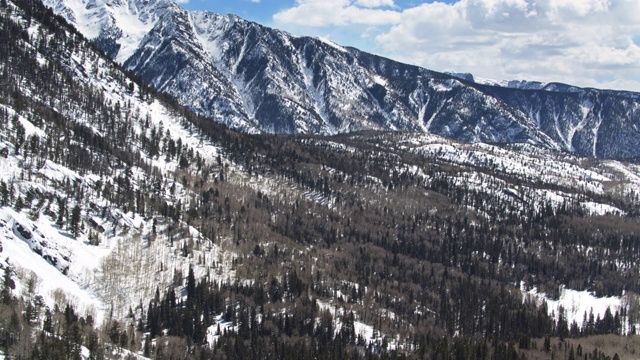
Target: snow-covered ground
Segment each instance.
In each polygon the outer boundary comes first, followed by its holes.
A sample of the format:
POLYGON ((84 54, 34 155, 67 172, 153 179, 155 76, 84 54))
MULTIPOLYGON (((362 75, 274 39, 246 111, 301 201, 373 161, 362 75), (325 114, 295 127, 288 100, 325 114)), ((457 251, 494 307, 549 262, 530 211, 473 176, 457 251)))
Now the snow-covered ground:
POLYGON ((16 291, 19 295, 30 297, 36 295, 42 296, 48 306, 52 308, 56 304, 62 308, 68 303, 74 304, 79 314, 91 314, 100 324, 104 318, 105 310, 104 302, 99 299, 96 294, 80 283, 72 280, 83 273, 88 274, 96 272, 102 258, 108 254, 108 249, 86 246, 65 232, 58 229, 41 217, 36 222, 29 220, 23 213, 17 213, 8 207, 1 207, 0 212, 0 231, 3 251, 0 255, 0 262, 13 268, 19 275, 16 291), (20 225, 25 234, 31 234, 29 240, 17 230, 20 225))
MULTIPOLYGON (((354 332, 356 337, 360 337, 364 340, 366 344, 371 344, 379 346, 386 342, 386 349, 390 350, 394 350, 406 345, 398 339, 385 334, 378 330, 374 329, 373 326, 362 321, 359 317, 357 312, 353 310, 354 318, 354 332)), ((330 302, 323 301, 315 299, 320 312, 329 312, 333 318, 333 325, 334 333, 337 337, 340 333, 343 325, 342 318, 347 315, 347 311, 345 308, 334 305, 330 302)), ((316 323, 320 323, 320 319, 316 319, 316 323)))
MULTIPOLYGON (((126 235, 120 231, 113 237, 99 235, 101 240, 100 245, 90 245, 85 236, 76 238, 56 225, 45 215, 40 215, 37 220, 31 220, 26 213, 18 213, 11 208, 0 207, 0 243, 2 247, 0 254, 0 265, 9 266, 17 273, 16 295, 32 297, 40 294, 50 308, 56 305, 63 307, 68 303, 74 304, 79 314, 91 314, 99 325, 105 318, 105 314, 111 312, 117 317, 123 317, 130 306, 134 307, 143 299, 151 298, 157 286, 164 292, 173 281, 177 270, 186 276, 191 265, 197 278, 203 278, 208 274, 215 283, 233 281, 235 276, 231 268, 232 254, 222 251, 220 247, 201 238, 197 231, 191 229, 193 238, 202 243, 194 249, 194 256, 185 258, 179 253, 185 239, 176 239, 172 247, 164 236, 159 236, 153 241, 149 241, 150 224, 146 221, 140 221, 140 229, 131 228, 126 235), (206 263, 200 264, 195 261, 199 258, 207 259, 206 263)), ((115 231, 107 222, 102 222, 106 233, 115 231)), ((158 225, 158 232, 162 233, 164 226, 158 225)))
MULTIPOLYGON (((593 313, 594 319, 603 319, 608 308, 613 315, 619 314, 623 308, 627 306, 621 297, 614 296, 610 297, 596 297, 594 294, 587 291, 579 291, 566 288, 561 288, 559 299, 551 299, 544 293, 539 293, 536 288, 528 290, 525 288, 524 283, 521 283, 521 290, 526 298, 533 299, 539 306, 543 302, 547 302, 547 309, 550 315, 552 314, 557 321, 562 309, 568 324, 576 323, 581 328, 585 319, 589 319, 590 314, 593 313)), ((625 320, 622 325, 625 333, 629 333, 629 325, 625 320)), ((640 324, 635 324, 638 329, 640 324)))
MULTIPOLYGON (((404 151, 409 151, 439 162, 449 163, 468 168, 469 172, 461 172, 454 181, 458 181, 459 185, 466 186, 482 191, 491 191, 494 195, 503 192, 508 183, 503 179, 504 175, 517 180, 522 184, 509 190, 530 206, 536 207, 544 203, 550 203, 557 207, 563 204, 579 204, 588 215, 602 215, 609 214, 625 216, 625 212, 611 204, 603 203, 592 200, 588 197, 607 195, 626 196, 629 201, 640 201, 640 169, 637 165, 616 161, 602 161, 580 158, 570 154, 554 152, 533 146, 522 145, 507 147, 481 143, 471 144, 463 144, 434 135, 408 135, 395 144, 389 142, 389 146, 396 146, 404 151), (475 171, 475 169, 485 169, 485 171, 475 171)), ((420 174, 419 170, 410 172, 420 174)))
POLYGON ((233 326, 232 322, 224 320, 222 314, 215 317, 215 321, 207 330, 207 343, 212 347, 215 345, 220 336, 230 331, 237 331, 237 326, 233 326))
MULTIPOLYGON (((231 268, 233 254, 223 251, 220 246, 205 238, 195 228, 180 224, 189 231, 186 238, 176 237, 172 244, 166 232, 167 226, 161 216, 155 219, 158 223, 156 241, 150 241, 154 219, 123 211, 110 205, 95 188, 97 182, 106 183, 114 180, 91 172, 80 173, 48 160, 37 166, 15 151, 11 135, 15 130, 12 126, 0 130, 0 148, 8 149, 8 157, 0 156, 0 179, 13 188, 15 197, 26 199, 28 193, 44 194, 37 199, 45 199, 41 208, 37 208, 33 202, 20 211, 9 207, 0 207, 0 265, 11 267, 16 273, 17 295, 30 297, 40 295, 48 306, 73 304, 80 314, 91 314, 99 325, 105 318, 105 314, 113 313, 117 317, 124 316, 129 307, 135 307, 143 299, 151 298, 157 286, 163 291, 174 282, 175 274, 187 275, 189 267, 193 267, 196 277, 201 278, 208 274, 211 281, 234 281, 235 273, 231 268), (65 183, 73 184, 83 191, 81 222, 83 229, 75 236, 66 228, 56 224, 56 216, 60 211, 59 205, 52 199, 63 198, 69 212, 78 201, 61 190, 65 183), (195 243, 193 256, 185 257, 179 251, 187 240, 195 243), (90 233, 93 238, 93 245, 89 238, 90 233)), ((138 135, 154 127, 171 138, 198 153, 206 163, 213 163, 221 156, 225 163, 229 163, 214 144, 182 125, 180 116, 168 110, 160 101, 143 99, 137 91, 131 91, 130 84, 115 79, 113 65, 101 58, 73 52, 67 59, 67 71, 80 82, 100 90, 106 103, 120 104, 121 118, 134 118, 133 132, 138 135)), ((24 128, 25 137, 37 136, 43 144, 49 135, 28 116, 16 113, 11 107, 0 105, 0 109, 24 128)), ((95 133, 101 134, 102 130, 94 126, 90 114, 74 107, 74 102, 51 105, 62 115, 91 127, 95 133)), ((150 157, 142 152, 145 161, 156 167, 168 180, 178 167, 176 158, 169 160, 164 157, 150 157)), ((164 195, 169 203, 180 201, 186 204, 192 195, 175 179, 175 193, 164 195)), ((134 167, 128 169, 135 190, 146 175, 142 169, 134 167)), ((40 100, 37 90, 26 83, 24 93, 32 93, 35 102, 40 100)), ((115 176, 124 174, 125 169, 114 169, 115 176)), ((34 22, 29 32, 36 33, 38 25, 34 22)))

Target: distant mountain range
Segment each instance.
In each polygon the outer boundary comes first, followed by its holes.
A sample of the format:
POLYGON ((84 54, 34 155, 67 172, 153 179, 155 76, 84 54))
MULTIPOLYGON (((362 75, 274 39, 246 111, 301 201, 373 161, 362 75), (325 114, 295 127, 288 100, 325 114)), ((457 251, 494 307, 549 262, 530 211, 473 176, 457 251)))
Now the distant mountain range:
POLYGON ((186 107, 236 129, 252 133, 333 134, 372 129, 433 133, 466 142, 507 143, 528 143, 590 157, 624 159, 640 158, 640 93, 580 88, 564 84, 515 81, 500 83, 477 81, 469 74, 445 74, 398 62, 316 38, 298 37, 229 15, 225 16, 203 11, 187 11, 170 0, 45 0, 46 4, 62 15, 109 55, 159 90, 168 93, 186 107))

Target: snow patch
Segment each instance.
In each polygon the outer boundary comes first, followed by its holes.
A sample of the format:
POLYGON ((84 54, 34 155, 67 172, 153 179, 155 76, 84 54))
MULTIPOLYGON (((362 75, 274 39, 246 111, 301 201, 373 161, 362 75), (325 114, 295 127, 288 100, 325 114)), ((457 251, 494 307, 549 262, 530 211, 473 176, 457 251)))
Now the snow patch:
POLYGON ((592 310, 595 318, 599 317, 603 318, 608 307, 613 314, 621 310, 622 304, 621 297, 597 297, 593 294, 587 291, 579 291, 568 289, 563 287, 560 292, 560 296, 558 300, 553 300, 548 298, 545 293, 538 293, 536 288, 528 291, 524 288, 524 283, 521 283, 521 290, 525 296, 534 299, 539 305, 546 300, 549 314, 554 314, 556 320, 558 319, 560 307, 564 308, 565 317, 570 325, 575 321, 580 328, 583 323, 585 312, 588 316, 592 310))
POLYGON ((326 44, 342 52, 347 53, 348 51, 347 49, 339 45, 325 37, 317 37, 317 39, 326 44))

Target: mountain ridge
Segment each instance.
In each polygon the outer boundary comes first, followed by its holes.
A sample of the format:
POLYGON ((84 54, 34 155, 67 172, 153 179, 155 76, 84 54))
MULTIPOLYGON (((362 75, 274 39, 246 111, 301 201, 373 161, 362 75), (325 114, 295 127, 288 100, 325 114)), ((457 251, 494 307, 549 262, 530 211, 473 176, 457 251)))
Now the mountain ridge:
POLYGON ((455 76, 401 63, 352 48, 345 48, 317 38, 299 37, 230 15, 220 15, 205 11, 187 11, 169 0, 147 1, 132 0, 111 3, 94 0, 45 0, 46 4, 74 23, 111 56, 161 91, 166 92, 190 109, 236 129, 251 133, 332 134, 371 129, 428 132, 467 142, 528 142, 589 157, 632 159, 640 157, 639 94, 628 92, 578 88, 570 85, 511 81, 504 87, 495 88, 455 76), (135 29, 121 25, 131 16, 141 28, 135 29), (86 26, 95 17, 101 25, 99 30, 86 26), (554 92, 554 96, 536 91, 554 92))

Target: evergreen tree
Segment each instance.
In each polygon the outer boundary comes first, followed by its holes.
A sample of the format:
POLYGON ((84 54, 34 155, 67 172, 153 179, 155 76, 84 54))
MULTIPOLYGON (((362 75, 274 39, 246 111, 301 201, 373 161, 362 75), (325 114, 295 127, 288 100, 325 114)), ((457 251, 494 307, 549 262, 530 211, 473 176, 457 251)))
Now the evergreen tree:
POLYGON ((564 339, 568 336, 569 332, 568 323, 566 319, 566 314, 563 306, 559 306, 558 313, 558 319, 556 328, 557 330, 557 334, 560 340, 560 341, 564 341, 564 339))
POLYGON ((58 211, 56 223, 61 229, 64 223, 64 219, 66 210, 66 200, 59 196, 57 197, 56 198, 58 207, 58 211))
POLYGON ((109 331, 108 335, 111 342, 111 343, 115 344, 119 344, 120 339, 120 335, 119 324, 117 320, 113 320, 109 329, 109 331))
POLYGON ((549 337, 547 335, 544 339, 543 350, 548 353, 551 351, 551 342, 549 337))
POLYGON ((22 199, 22 196, 18 195, 18 196, 16 200, 14 205, 14 209, 18 212, 20 212, 24 207, 24 203, 22 199))
POLYGON ((194 274, 193 269, 190 265, 187 280, 187 292, 188 300, 192 302, 194 301, 196 285, 195 275, 194 274))
POLYGON ((80 230, 81 212, 81 208, 76 204, 73 208, 71 214, 71 218, 70 216, 68 227, 73 235, 77 237, 79 234, 80 230))
POLYGON ((0 206, 7 206, 9 203, 9 191, 7 185, 4 181, 5 180, 0 180, 0 206))
POLYGON ((14 149, 16 154, 19 154, 21 148, 25 141, 25 129, 23 125, 19 122, 16 114, 16 118, 15 116, 13 124, 15 133, 14 134, 14 149))
POLYGON ((53 324, 52 315, 51 311, 47 308, 45 310, 45 314, 43 322, 43 331, 44 331, 50 334, 53 334, 53 324))
POLYGON ((2 299, 2 303, 7 304, 11 303, 13 297, 12 292, 15 288, 15 283, 11 276, 11 271, 10 267, 5 267, 4 271, 3 280, 2 292, 1 293, 2 299))

